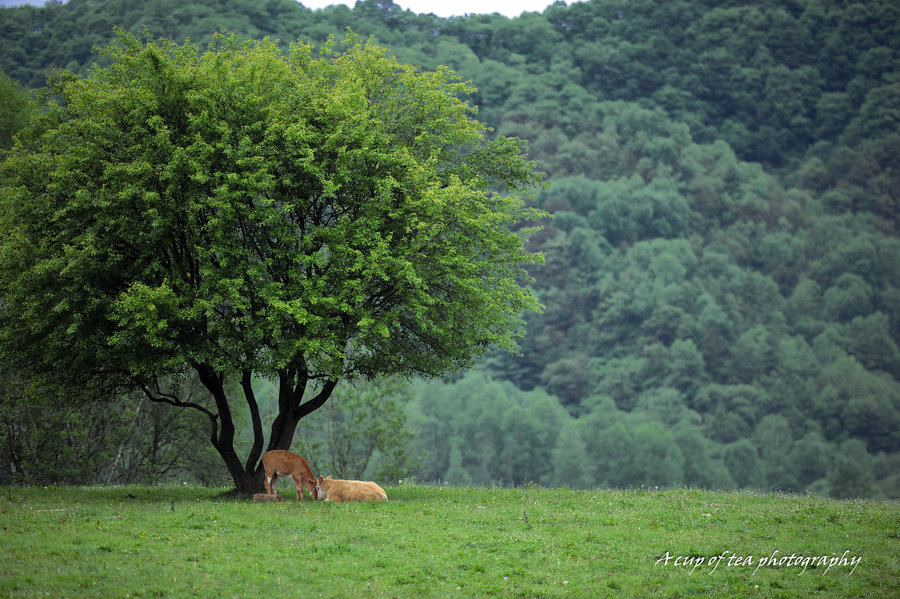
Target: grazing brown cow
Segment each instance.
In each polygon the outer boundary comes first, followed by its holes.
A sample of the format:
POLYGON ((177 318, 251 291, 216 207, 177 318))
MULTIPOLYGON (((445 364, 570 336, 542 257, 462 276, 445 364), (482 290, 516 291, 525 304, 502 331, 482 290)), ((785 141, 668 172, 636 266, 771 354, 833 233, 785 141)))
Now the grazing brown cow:
POLYGON ((304 486, 308 491, 312 499, 317 499, 316 480, 306 459, 294 453, 284 450, 270 450, 263 455, 262 460, 265 471, 265 486, 268 494, 277 494, 276 483, 278 476, 290 476, 295 484, 298 502, 304 499, 303 490, 304 486))

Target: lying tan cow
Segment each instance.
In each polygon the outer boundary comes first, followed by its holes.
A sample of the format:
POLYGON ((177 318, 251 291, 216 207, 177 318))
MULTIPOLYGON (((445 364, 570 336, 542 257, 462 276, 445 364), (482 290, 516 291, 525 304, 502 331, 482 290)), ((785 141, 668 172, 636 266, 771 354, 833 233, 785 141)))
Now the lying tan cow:
POLYGON ((332 479, 330 474, 327 478, 319 477, 316 486, 316 492, 319 500, 340 502, 345 501, 376 501, 388 499, 384 490, 376 483, 367 481, 332 479))

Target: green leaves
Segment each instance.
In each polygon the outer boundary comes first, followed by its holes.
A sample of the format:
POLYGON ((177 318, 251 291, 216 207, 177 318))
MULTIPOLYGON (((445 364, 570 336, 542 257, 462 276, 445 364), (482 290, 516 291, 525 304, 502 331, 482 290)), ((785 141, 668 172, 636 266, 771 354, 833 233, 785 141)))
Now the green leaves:
MULTIPOLYGON (((62 347, 73 335, 90 334, 79 367, 123 369, 134 374, 162 373, 199 363, 227 372, 251 371, 270 376, 292 364, 313 377, 420 373, 433 376, 471 364, 490 344, 513 348, 521 311, 539 307, 526 287, 525 265, 541 259, 523 249, 523 235, 509 230, 520 221, 539 217, 514 194, 540 182, 518 140, 483 140, 484 129, 461 96, 472 91, 447 68, 424 74, 389 57, 386 50, 350 36, 343 49, 327 43, 316 57, 309 46, 295 44, 287 57, 270 41, 248 42, 226 35, 217 36, 204 54, 194 46, 137 38, 120 31, 118 41, 104 50, 109 66, 95 68, 88 78, 60 77, 56 83, 60 101, 30 129, 32 144, 18 148, 5 163, 12 184, 4 191, 3 222, 3 251, 21 256, 3 271, 4 316, 24 315, 17 324, 62 347), (23 309, 38 298, 60 322, 46 323, 45 311, 23 309), (26 274, 44 272, 39 285, 26 274)), ((7 347, 23 353, 38 341, 9 337, 7 347)), ((64 365, 61 354, 49 361, 64 365)))

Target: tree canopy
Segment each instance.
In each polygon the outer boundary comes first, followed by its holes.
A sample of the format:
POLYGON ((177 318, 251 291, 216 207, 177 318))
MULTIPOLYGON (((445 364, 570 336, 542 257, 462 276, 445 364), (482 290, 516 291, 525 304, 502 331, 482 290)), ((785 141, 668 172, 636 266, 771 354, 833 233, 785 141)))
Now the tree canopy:
POLYGON ((519 140, 501 137, 488 141, 464 96, 471 91, 448 68, 423 73, 388 56, 384 49, 351 36, 341 49, 333 40, 318 48, 298 42, 285 55, 273 42, 242 42, 235 36, 217 35, 207 50, 122 33, 103 53, 107 62, 83 78, 62 71, 53 75, 49 92, 58 98, 24 133, 3 164, 0 336, 4 352, 28 371, 89 385, 99 381, 139 387, 155 400, 185 405, 174 393, 161 391, 160 381, 194 370, 215 399, 215 410, 191 403, 210 417, 212 440, 240 489, 250 487, 265 436, 250 382, 256 376, 279 380, 279 411, 269 433, 269 448, 289 447, 298 420, 325 402, 339 379, 388 375, 436 377, 469 366, 491 347, 514 347, 523 310, 538 309, 524 267, 541 259, 523 248, 528 229, 512 232, 509 227, 539 217, 515 194, 540 184, 519 140), (245 463, 237 458, 226 381, 239 379, 255 432, 254 445, 245 463), (308 385, 315 396, 302 402, 308 385))

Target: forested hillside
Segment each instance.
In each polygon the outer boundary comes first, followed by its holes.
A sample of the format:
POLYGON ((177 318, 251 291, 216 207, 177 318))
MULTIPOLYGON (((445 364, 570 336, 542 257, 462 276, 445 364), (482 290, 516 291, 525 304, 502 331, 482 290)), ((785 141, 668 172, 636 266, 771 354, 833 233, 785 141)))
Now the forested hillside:
POLYGON ((415 473, 420 479, 589 486, 684 485, 818 491, 836 496, 900 496, 900 108, 900 5, 892 1, 596 1, 557 5, 514 19, 491 15, 446 19, 404 11, 389 1, 371 0, 311 12, 292 0, 129 1, 71 0, 65 4, 0 10, 0 70, 27 87, 39 88, 53 65, 84 73, 95 56, 90 47, 107 43, 114 27, 203 44, 220 28, 254 38, 321 41, 348 28, 390 48, 401 60, 430 69, 447 64, 475 85, 479 117, 499 134, 529 139, 531 155, 553 184, 533 201, 554 216, 530 242, 547 257, 533 272, 544 313, 530 316, 521 356, 497 353, 481 371, 445 385, 416 385, 408 413, 424 456, 415 473))

